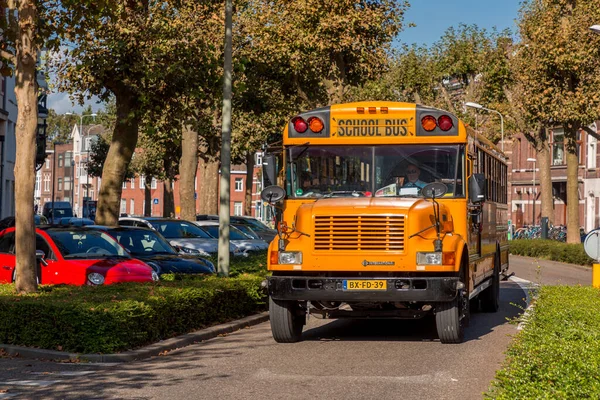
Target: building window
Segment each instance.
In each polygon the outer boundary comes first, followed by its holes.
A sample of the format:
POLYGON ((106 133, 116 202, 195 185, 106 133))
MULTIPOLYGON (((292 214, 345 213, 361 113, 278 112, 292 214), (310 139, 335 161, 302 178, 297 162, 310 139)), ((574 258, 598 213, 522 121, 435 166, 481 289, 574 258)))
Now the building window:
POLYGON ((49 174, 45 174, 44 177, 44 191, 46 192, 50 191, 50 176, 49 174))
POLYGON ((84 151, 86 152, 90 151, 92 143, 93 138, 87 137, 86 136, 84 143, 84 151))
POLYGON ((234 214, 235 216, 239 216, 243 215, 243 213, 242 209, 243 203, 241 202, 234 202, 234 214))
POLYGON ((243 178, 235 178, 235 191, 243 191, 243 178))
POLYGON ((123 181, 122 185, 122 189, 127 189, 127 182, 125 181, 123 181))
POLYGON ((262 167, 262 163, 263 155, 262 153, 256 153, 256 158, 255 165, 261 167, 262 167))
POLYGON ((62 178, 58 178, 58 190, 61 191, 63 190, 63 182, 62 178))
POLYGON ((152 178, 151 185, 151 189, 156 189, 157 187, 157 182, 156 178, 152 178))
POLYGON ((65 154, 65 166, 67 167, 71 165, 72 156, 72 152, 68 151, 65 154))
POLYGON ((50 169, 50 158, 46 158, 45 162, 46 168, 46 169, 50 169))
POLYGON ((135 213, 135 204, 134 199, 130 199, 130 215, 134 215, 135 213))
POLYGON ((130 185, 131 189, 135 189, 135 178, 132 178, 130 182, 131 186, 130 185))
POLYGON ((551 147, 552 149, 552 165, 563 165, 566 163, 565 156, 565 152, 564 141, 565 137, 563 128, 555 128, 553 130, 551 147))
POLYGON ((60 154, 58 158, 58 167, 62 167, 63 165, 63 154, 60 154))
POLYGON ((35 192, 39 192, 41 188, 41 176, 38 174, 36 174, 35 191, 35 192))
POLYGON ((145 177, 146 176, 143 175, 139 176, 139 186, 140 188, 144 188, 145 186, 145 177))
POLYGON ((127 203, 126 199, 121 199, 121 203, 120 212, 121 214, 125 214, 127 211, 127 203))
POLYGON ((79 185, 76 185, 74 186, 75 190, 75 194, 78 195, 79 195, 79 185))
POLYGON ((71 178, 69 177, 65 177, 64 180, 64 190, 71 190, 71 178))

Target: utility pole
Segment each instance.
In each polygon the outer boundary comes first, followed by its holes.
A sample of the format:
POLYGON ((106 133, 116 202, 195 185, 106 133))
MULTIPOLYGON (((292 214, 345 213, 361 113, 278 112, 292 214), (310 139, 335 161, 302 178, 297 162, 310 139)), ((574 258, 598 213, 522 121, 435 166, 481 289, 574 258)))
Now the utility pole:
POLYGON ((219 276, 229 276, 230 252, 229 224, 230 222, 230 174, 231 152, 231 120, 232 86, 232 0, 226 0, 224 68, 223 103, 222 116, 222 135, 221 158, 220 196, 219 219, 218 269, 219 276))

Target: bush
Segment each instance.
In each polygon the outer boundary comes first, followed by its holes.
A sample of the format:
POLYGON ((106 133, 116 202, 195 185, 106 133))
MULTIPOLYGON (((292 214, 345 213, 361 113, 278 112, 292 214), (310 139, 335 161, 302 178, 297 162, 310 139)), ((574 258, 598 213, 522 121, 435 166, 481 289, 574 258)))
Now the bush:
POLYGON ((503 369, 498 371, 486 398, 501 399, 600 399, 600 319, 598 315, 600 308, 600 290, 589 287, 550 286, 541 288, 538 298, 524 329, 517 336, 508 351, 503 369))
POLYGON ((510 254, 539 258, 580 265, 592 265, 595 261, 586 254, 584 249, 583 244, 569 244, 551 240, 531 239, 520 239, 510 241, 510 254))
POLYGON ((134 348, 206 327, 266 310, 266 295, 261 286, 264 276, 239 273, 237 278, 200 277, 190 276, 171 281, 162 281, 156 284, 140 284, 132 283, 93 287, 89 286, 42 286, 40 292, 30 295, 15 295, 13 285, 0 285, 0 343, 83 353, 113 353, 134 348))

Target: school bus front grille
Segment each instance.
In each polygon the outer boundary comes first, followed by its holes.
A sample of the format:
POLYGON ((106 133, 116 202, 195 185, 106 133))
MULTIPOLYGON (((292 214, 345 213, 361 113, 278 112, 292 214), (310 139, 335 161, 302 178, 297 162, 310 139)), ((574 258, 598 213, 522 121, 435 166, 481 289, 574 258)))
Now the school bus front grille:
POLYGON ((382 216, 370 215, 372 216, 316 216, 314 241, 315 251, 404 251, 405 219, 404 215, 382 216))

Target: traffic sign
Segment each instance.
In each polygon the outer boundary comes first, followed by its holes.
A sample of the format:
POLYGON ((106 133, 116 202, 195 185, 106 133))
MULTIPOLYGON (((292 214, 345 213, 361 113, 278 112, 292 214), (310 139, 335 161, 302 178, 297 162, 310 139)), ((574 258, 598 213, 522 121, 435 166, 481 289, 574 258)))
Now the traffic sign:
POLYGON ((153 204, 159 204, 159 199, 158 198, 154 198, 153 200, 153 204))
POLYGON ((584 248, 588 256, 596 261, 600 261, 600 229, 596 229, 588 233, 584 241, 584 248))

